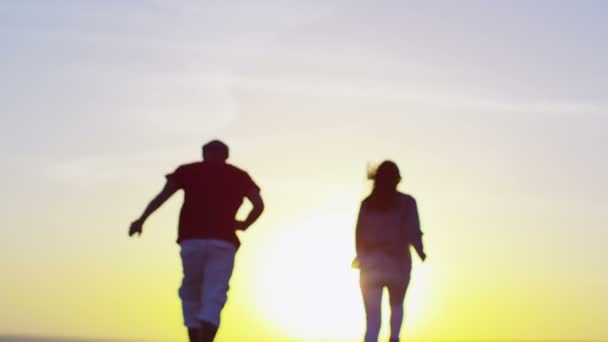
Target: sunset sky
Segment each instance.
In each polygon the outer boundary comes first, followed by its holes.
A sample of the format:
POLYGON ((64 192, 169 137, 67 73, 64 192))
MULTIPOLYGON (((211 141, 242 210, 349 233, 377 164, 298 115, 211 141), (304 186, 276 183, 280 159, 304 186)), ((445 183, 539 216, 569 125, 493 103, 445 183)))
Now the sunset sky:
POLYGON ((416 262, 407 301, 403 336, 410 339, 608 339, 608 248, 608 20, 608 1, 395 1, 321 0, 309 1, 113 0, 95 1, 3 0, 0 4, 0 148, 3 158, 0 175, 4 182, 0 204, 0 334, 149 339, 164 341, 185 340, 177 291, 181 275, 176 227, 181 191, 147 221, 142 238, 128 239, 126 230, 164 183, 164 176, 183 163, 199 160, 201 144, 218 137, 231 146, 231 163, 246 169, 260 186, 268 208, 258 223, 241 235, 242 242, 218 341, 359 340, 364 330, 364 316, 356 272, 349 267, 354 253, 354 223, 359 204, 370 188, 365 165, 391 158, 400 166, 404 180, 399 188, 417 198, 428 257, 426 264, 416 262))

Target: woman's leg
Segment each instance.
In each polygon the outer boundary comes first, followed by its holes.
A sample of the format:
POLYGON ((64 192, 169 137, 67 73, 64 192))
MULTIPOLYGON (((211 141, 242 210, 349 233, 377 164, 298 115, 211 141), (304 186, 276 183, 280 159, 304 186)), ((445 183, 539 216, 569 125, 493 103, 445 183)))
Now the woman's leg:
POLYGON ((362 276, 360 282, 366 316, 366 325, 365 342, 377 342, 381 324, 381 303, 383 287, 367 280, 362 276))
POLYGON ((391 332, 390 339, 392 341, 399 341, 399 337, 401 330, 403 320, 404 316, 404 302, 405 296, 409 283, 409 278, 405 283, 401 282, 397 284, 388 286, 389 298, 391 312, 390 323, 391 332))

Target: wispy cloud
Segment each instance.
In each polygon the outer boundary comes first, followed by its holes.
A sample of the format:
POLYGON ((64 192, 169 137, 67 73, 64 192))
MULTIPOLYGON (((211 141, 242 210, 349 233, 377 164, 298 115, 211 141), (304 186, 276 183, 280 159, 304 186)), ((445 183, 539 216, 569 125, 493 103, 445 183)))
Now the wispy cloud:
POLYGON ((551 102, 533 102, 514 99, 501 98, 496 96, 490 97, 475 93, 475 90, 466 88, 454 89, 435 87, 431 85, 411 84, 372 81, 364 83, 323 78, 313 80, 301 78, 296 81, 292 79, 240 77, 234 80, 234 87, 274 94, 282 94, 294 96, 306 96, 342 99, 355 102, 359 99, 373 99, 379 101, 398 101, 423 105, 429 108, 452 111, 472 110, 485 112, 489 115, 519 114, 523 115, 544 114, 601 115, 608 115, 608 110, 606 104, 600 103, 587 103, 565 102, 558 100, 551 102))

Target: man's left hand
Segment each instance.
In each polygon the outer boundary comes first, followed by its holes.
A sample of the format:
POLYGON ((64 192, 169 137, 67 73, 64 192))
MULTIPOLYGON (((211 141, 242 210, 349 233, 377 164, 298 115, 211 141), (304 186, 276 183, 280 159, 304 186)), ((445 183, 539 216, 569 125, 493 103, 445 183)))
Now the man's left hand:
POLYGON ((234 229, 237 230, 245 230, 247 227, 244 221, 242 221, 236 220, 235 222, 234 229))

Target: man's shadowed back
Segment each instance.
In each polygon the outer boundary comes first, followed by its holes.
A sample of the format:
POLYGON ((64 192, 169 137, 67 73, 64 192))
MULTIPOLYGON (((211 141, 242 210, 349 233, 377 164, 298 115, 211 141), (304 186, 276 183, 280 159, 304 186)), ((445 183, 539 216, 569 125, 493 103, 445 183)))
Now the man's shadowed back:
POLYGON ((140 218, 133 222, 128 235, 141 234, 143 225, 147 218, 178 190, 184 190, 184 201, 180 214, 178 236, 184 276, 179 292, 182 304, 185 325, 191 342, 212 342, 220 323, 220 315, 227 298, 228 285, 232 274, 235 254, 240 244, 235 231, 246 229, 258 219, 265 207, 260 194, 260 189, 246 172, 227 163, 229 152, 228 146, 217 139, 203 146, 203 161, 180 166, 172 173, 166 176, 166 183, 163 189, 150 203, 140 218), (243 202, 243 198, 248 198, 254 207, 244 221, 236 221, 235 216, 243 202))

